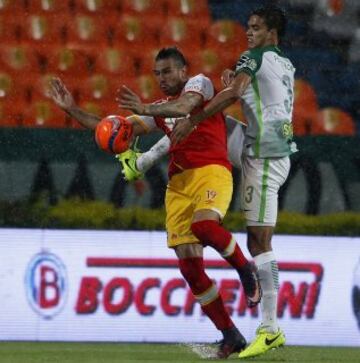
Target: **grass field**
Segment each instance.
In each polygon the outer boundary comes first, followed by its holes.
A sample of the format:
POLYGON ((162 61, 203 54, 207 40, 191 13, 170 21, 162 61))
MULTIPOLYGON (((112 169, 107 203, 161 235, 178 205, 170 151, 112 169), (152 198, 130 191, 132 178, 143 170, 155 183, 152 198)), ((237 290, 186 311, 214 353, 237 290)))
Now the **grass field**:
MULTIPOLYGON (((0 363, 7 363, 125 363, 132 362, 143 363, 159 362, 180 363, 204 362, 212 360, 204 359, 195 354, 188 345, 162 344, 146 344, 80 343, 42 343, 20 342, 0 342, 0 363)), ((245 360, 239 360, 235 354, 225 362, 304 362, 318 363, 347 362, 360 362, 360 348, 309 347, 291 346, 286 347, 271 351, 261 357, 245 360)))

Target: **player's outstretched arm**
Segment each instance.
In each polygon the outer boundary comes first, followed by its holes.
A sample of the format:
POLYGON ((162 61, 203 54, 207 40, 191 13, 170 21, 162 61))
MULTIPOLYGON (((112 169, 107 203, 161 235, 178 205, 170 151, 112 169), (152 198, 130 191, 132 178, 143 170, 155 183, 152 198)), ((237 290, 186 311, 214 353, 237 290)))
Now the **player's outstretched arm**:
POLYGON ((218 112, 222 111, 229 106, 239 99, 244 93, 247 88, 250 84, 252 80, 251 76, 244 72, 240 72, 239 74, 235 75, 229 86, 220 92, 205 106, 201 112, 191 117, 192 123, 197 124, 218 112))
MULTIPOLYGON (((97 124, 101 121, 101 117, 91 113, 85 111, 76 105, 72 95, 66 87, 60 78, 53 77, 50 82, 50 94, 54 102, 62 109, 73 118, 77 120, 81 124, 85 127, 91 129, 95 129, 97 124)), ((149 132, 149 130, 145 127, 143 122, 137 117, 128 116, 130 117, 126 117, 133 126, 133 137, 149 132)))
POLYGON ((56 104, 68 114, 73 118, 77 120, 80 124, 87 128, 91 129, 95 129, 96 126, 101 119, 100 117, 94 114, 86 112, 77 106, 74 100, 72 94, 68 90, 65 85, 60 78, 53 78, 50 82, 50 93, 51 97, 56 104))
POLYGON ((237 74, 229 86, 217 94, 200 112, 196 114, 181 120, 178 120, 171 135, 171 140, 173 143, 177 143, 187 136, 191 131, 195 127, 202 121, 218 112, 222 111, 240 98, 250 84, 252 79, 251 76, 244 72, 237 74))
POLYGON ((193 92, 187 92, 175 100, 162 103, 154 103, 148 104, 142 103, 140 97, 134 92, 126 86, 122 86, 118 91, 117 100, 119 103, 119 107, 129 110, 139 115, 166 117, 183 117, 189 114, 194 108, 201 106, 203 102, 203 98, 200 94, 193 92))

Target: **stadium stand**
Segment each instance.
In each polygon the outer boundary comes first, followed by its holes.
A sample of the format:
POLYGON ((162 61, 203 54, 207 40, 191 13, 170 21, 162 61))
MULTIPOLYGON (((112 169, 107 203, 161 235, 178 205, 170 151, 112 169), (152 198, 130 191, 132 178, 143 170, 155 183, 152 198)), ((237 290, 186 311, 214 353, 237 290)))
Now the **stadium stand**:
POLYGON ((138 1, 130 0, 120 0, 121 6, 121 11, 125 14, 140 16, 144 16, 157 15, 161 17, 165 17, 167 13, 167 0, 136 0, 138 1))
POLYGON ((16 23, 20 28, 20 39, 22 43, 29 44, 33 44, 40 43, 45 46, 49 44, 64 42, 65 38, 65 27, 64 25, 66 17, 60 14, 44 14, 40 15, 35 13, 24 16, 24 14, 13 15, 11 16, 16 23))
POLYGON ((136 70, 134 55, 125 48, 115 47, 103 47, 100 52, 96 49, 92 48, 91 50, 89 49, 86 53, 87 62, 90 72, 99 73, 104 73, 110 76, 123 77, 125 76, 130 77, 137 77, 137 68, 136 70))
POLYGON ((121 1, 117 0, 74 0, 73 11, 77 13, 102 15, 106 15, 113 12, 118 12, 120 9, 121 1))
POLYGON ((25 104, 18 101, 16 102, 4 100, 0 97, 0 114, 1 126, 4 127, 18 127, 22 126, 23 117, 22 112, 24 109, 25 104))
MULTIPOLYGON (((1 126, 12 125, 37 126, 72 127, 76 124, 64 119, 57 123, 46 116, 51 107, 41 85, 53 75, 60 75, 74 93, 75 99, 88 109, 98 113, 117 109, 113 94, 121 84, 127 84, 140 92, 147 101, 160 96, 152 74, 154 56, 161 47, 175 44, 181 48, 189 60, 191 73, 203 72, 212 78, 217 88, 221 89, 220 74, 224 68, 233 67, 241 51, 246 49, 246 23, 249 12, 254 8, 263 5, 263 0, 106 0, 18 0, 14 1, 0 1, 0 74, 1 126), (25 114, 35 120, 21 121, 25 114), (21 107, 29 108, 29 112, 19 111, 21 107), (30 107, 32 102, 37 102, 37 106, 30 107)), ((289 17, 288 32, 282 47, 297 67, 297 76, 294 115, 294 132, 300 136, 325 132, 319 127, 312 128, 321 113, 318 109, 337 108, 351 117, 354 125, 359 117, 359 30, 359 3, 349 0, 280 0, 276 2, 285 8, 289 17)), ((340 128, 333 128, 331 132, 345 132, 340 128)), ((344 115, 341 122, 349 123, 344 115)))
POLYGON ((312 27, 316 30, 324 31, 333 37, 337 39, 347 40, 352 37, 355 28, 357 28, 358 22, 357 12, 360 7, 359 1, 347 0, 328 0, 326 1, 318 1, 314 2, 314 15, 312 27))
POLYGON ((65 127, 65 114, 59 108, 55 106, 53 102, 47 99, 38 99, 40 100, 35 100, 27 107, 26 107, 23 115, 24 117, 22 125, 26 127, 28 126, 35 127, 56 127, 60 128, 65 127))
POLYGON ((146 16, 148 20, 145 23, 140 16, 124 14, 117 20, 117 15, 113 19, 112 26, 114 45, 118 47, 125 48, 133 53, 140 54, 144 52, 148 49, 158 45, 159 31, 160 27, 163 22, 163 18, 156 15, 151 17, 150 19, 146 16))
POLYGON ((0 4, 0 14, 9 15, 18 13, 22 13, 26 8, 26 1, 24 0, 20 0, 16 1, 1 1, 0 4))
POLYGON ((177 16, 192 17, 210 23, 210 16, 208 4, 207 0, 167 0, 166 5, 167 14, 171 14, 171 16, 177 16))
POLYGON ((236 103, 230 106, 226 109, 224 111, 225 114, 233 117, 244 122, 244 116, 240 104, 236 103))
POLYGON ((196 54, 202 47, 204 42, 204 30, 206 29, 206 25, 202 24, 199 25, 196 21, 189 22, 183 17, 175 17, 171 16, 163 26, 160 37, 160 46, 175 44, 181 48, 186 49, 188 53, 192 54, 196 54))
POLYGON ((216 85, 218 89, 222 89, 219 74, 226 68, 232 68, 232 63, 226 62, 224 57, 220 58, 216 49, 206 48, 205 49, 199 50, 196 58, 190 58, 190 62, 192 69, 193 73, 202 73, 209 77, 213 80, 216 85))
POLYGON ((317 99, 316 93, 314 89, 310 83, 303 79, 295 79, 295 95, 294 102, 293 121, 293 125, 294 135, 298 136, 302 136, 309 135, 312 131, 313 126, 319 109, 317 99))
POLYGON ((355 128, 355 123, 353 119, 350 114, 340 109, 334 107, 330 107, 319 110, 316 118, 312 128, 312 135, 329 135, 350 136, 354 136, 356 131, 355 128))
MULTIPOLYGON (((18 1, 18 3, 23 3, 23 7, 25 7, 25 10, 30 13, 43 14, 57 14, 57 15, 69 12, 70 10, 70 6, 69 1, 65 1, 43 0, 32 0, 30 1, 18 1)), ((12 2, 15 3, 15 1, 12 2)))
POLYGON ((16 96, 16 91, 14 85, 14 81, 10 74, 4 73, 0 73, 0 98, 2 99, 6 99, 11 98, 16 96))
POLYGON ((88 59, 85 54, 81 49, 76 49, 67 47, 60 45, 46 47, 46 54, 41 54, 46 60, 46 72, 57 74, 61 77, 66 76, 80 77, 78 76, 86 76, 90 74, 89 65, 88 59))
POLYGON ((218 54, 222 54, 221 59, 226 66, 232 68, 235 64, 240 54, 247 49, 247 40, 245 28, 237 22, 230 20, 217 20, 211 24, 207 33, 206 42, 206 47, 213 50, 218 54))
POLYGON ((67 38, 67 44, 72 45, 87 47, 93 47, 97 45, 103 45, 108 43, 109 32, 109 28, 107 22, 100 21, 101 17, 98 15, 82 14, 78 14, 73 18, 68 16, 66 20, 67 38))
MULTIPOLYGON (((154 76, 151 72, 150 74, 144 74, 136 78, 132 85, 133 85, 135 91, 139 92, 139 94, 145 101, 150 102, 153 100, 159 99, 163 97, 159 89, 156 81, 154 76)), ((130 86, 131 88, 131 84, 129 84, 130 86)))
POLYGON ((358 27, 355 32, 355 33, 351 39, 348 54, 349 62, 354 63, 360 63, 360 27, 358 27))
POLYGON ((42 67, 41 62, 41 55, 37 52, 37 48, 33 46, 17 44, 3 44, 0 54, 1 69, 13 74, 19 72, 32 72, 39 73, 42 67))

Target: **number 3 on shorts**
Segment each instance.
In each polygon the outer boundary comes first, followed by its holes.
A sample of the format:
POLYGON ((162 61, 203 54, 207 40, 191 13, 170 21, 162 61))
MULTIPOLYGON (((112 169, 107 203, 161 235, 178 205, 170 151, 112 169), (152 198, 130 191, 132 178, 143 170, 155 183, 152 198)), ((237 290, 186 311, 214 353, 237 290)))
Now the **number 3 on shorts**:
POLYGON ((253 198, 254 187, 250 185, 246 187, 245 196, 245 202, 247 203, 251 203, 253 198))

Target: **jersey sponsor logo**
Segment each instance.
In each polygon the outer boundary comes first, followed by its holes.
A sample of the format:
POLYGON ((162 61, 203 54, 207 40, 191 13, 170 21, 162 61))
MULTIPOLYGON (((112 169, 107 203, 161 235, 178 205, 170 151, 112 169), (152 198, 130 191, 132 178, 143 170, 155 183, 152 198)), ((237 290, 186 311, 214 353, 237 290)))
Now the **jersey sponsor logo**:
MULTIPOLYGON (((82 277, 79 283, 75 311, 79 315, 105 313, 109 315, 117 315, 126 314, 127 311, 144 316, 163 314, 167 316, 191 316, 199 312, 194 310, 196 300, 183 279, 178 277, 178 259, 155 258, 107 257, 95 256, 86 258, 86 265, 91 270, 90 274, 82 277), (133 279, 134 275, 139 276, 139 279, 133 279), (162 273, 165 269, 166 275, 162 273)), ((287 315, 294 319, 314 319, 320 295, 323 272, 323 265, 316 263, 278 262, 280 273, 286 274, 279 287, 279 306, 277 314, 280 319, 287 315)), ((228 297, 226 301, 230 316, 239 317, 249 315, 256 318, 259 314, 258 306, 252 309, 247 308, 247 298, 240 284, 237 274, 233 270, 233 277, 222 278, 224 270, 232 269, 225 260, 210 260, 205 261, 205 267, 211 270, 221 295, 228 297)))
POLYGON ((184 88, 183 93, 192 92, 198 93, 204 97, 204 99, 208 99, 212 97, 213 93, 213 87, 211 82, 209 79, 202 75, 198 75, 190 79, 186 84, 184 88))
POLYGON ((26 293, 29 304, 33 310, 45 319, 50 319, 59 313, 65 305, 68 288, 66 270, 64 265, 60 258, 53 254, 45 252, 41 252, 33 257, 28 264, 25 277, 25 283, 26 293))
POLYGON ((282 127, 282 131, 284 138, 292 138, 293 136, 293 127, 291 123, 289 122, 285 122, 282 127))
POLYGON ((191 84, 186 86, 185 88, 185 92, 192 92, 190 91, 199 92, 199 94, 202 90, 202 88, 201 84, 197 83, 198 84, 192 83, 191 84))

